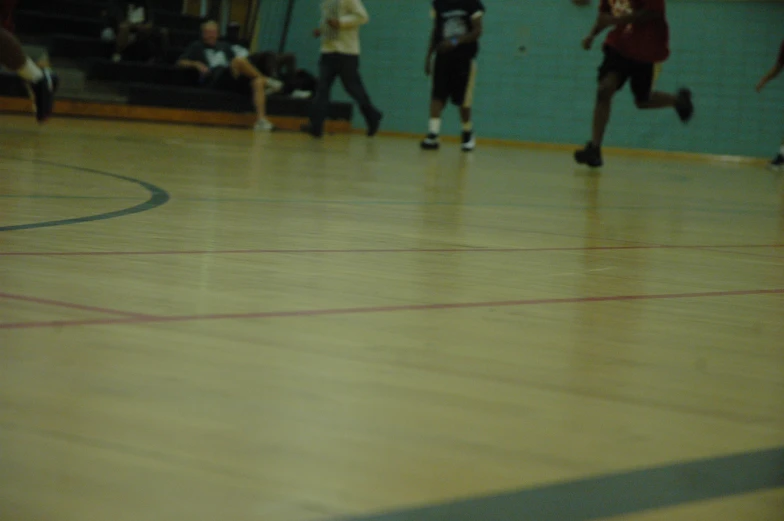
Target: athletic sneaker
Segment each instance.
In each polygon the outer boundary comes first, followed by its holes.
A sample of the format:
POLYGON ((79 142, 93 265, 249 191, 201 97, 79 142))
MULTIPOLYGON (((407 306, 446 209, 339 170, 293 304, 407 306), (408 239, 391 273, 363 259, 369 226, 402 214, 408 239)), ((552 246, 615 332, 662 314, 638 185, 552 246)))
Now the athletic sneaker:
POLYGON ((603 165, 600 147, 594 146, 592 142, 588 142, 584 149, 579 150, 574 153, 574 157, 577 163, 581 164, 585 164, 591 167, 599 167, 603 165))
POLYGON ((776 170, 780 170, 784 169, 784 155, 780 154, 779 154, 769 163, 768 167, 771 169, 776 170))
POLYGON ((677 91, 677 99, 675 107, 677 113, 682 122, 687 123, 692 117, 694 112, 694 108, 692 100, 692 92, 688 89, 684 88, 677 91))
POLYGON ((367 137, 374 137, 380 128, 380 124, 383 118, 383 112, 378 111, 370 117, 367 121, 367 137))
POLYGON ((440 146, 439 139, 438 135, 433 133, 429 133, 424 140, 420 143, 420 147, 425 150, 438 150, 440 146))
POLYGON ((49 68, 42 69, 43 77, 30 85, 33 92, 35 100, 36 116, 37 121, 42 123, 50 117, 53 111, 55 93, 59 84, 59 78, 49 68))
POLYGON ((259 119, 255 125, 254 130, 258 132, 269 132, 274 130, 274 126, 269 120, 265 119, 259 119))
POLYGON ((462 134, 462 142, 461 147, 462 151, 473 151, 476 147, 476 142, 475 137, 473 131, 463 131, 462 134))

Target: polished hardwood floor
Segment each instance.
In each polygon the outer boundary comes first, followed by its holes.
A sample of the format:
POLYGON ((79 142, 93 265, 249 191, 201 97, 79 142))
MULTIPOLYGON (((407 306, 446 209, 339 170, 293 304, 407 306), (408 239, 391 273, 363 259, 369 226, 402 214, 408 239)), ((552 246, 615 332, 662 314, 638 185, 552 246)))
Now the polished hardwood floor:
MULTIPOLYGON (((162 520, 312 521, 357 516, 676 462, 784 445, 784 178, 757 165, 610 154, 601 172, 574 167, 569 151, 483 146, 468 156, 448 142, 436 153, 422 152, 412 139, 337 135, 318 141, 296 133, 257 134, 244 130, 61 119, 39 128, 28 117, 2 116, 0 128, 0 519, 9 521, 162 520)), ((624 520, 782 521, 784 491, 779 489, 627 515, 624 520)))

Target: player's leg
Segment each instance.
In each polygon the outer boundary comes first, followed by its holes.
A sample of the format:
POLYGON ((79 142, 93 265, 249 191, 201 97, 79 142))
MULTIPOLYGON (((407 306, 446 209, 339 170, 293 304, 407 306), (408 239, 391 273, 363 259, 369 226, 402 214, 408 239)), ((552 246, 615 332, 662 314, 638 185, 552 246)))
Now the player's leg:
POLYGON ((585 164, 592 167, 600 167, 603 163, 601 152, 601 148, 606 128, 610 118, 612 100, 614 95, 622 86, 625 81, 624 73, 604 65, 600 70, 600 76, 596 96, 592 127, 592 138, 585 148, 575 152, 574 156, 576 161, 581 164, 585 164))
POLYGON ((631 75, 630 84, 635 100, 636 107, 643 109, 674 108, 684 123, 691 119, 694 109, 691 99, 691 91, 687 89, 680 89, 676 95, 652 90, 656 75, 657 65, 640 63, 636 65, 631 75))
POLYGON ((784 169, 784 140, 783 140, 778 154, 774 158, 768 165, 770 169, 779 170, 784 169))
POLYGON ((340 70, 339 75, 342 83, 347 93, 356 101, 359 106, 367 125, 367 135, 371 137, 375 135, 379 128, 383 115, 372 103, 370 98, 365 88, 359 73, 359 57, 354 55, 340 55, 340 70))
POLYGON ((54 102, 54 96, 57 86, 57 78, 49 69, 42 69, 31 60, 25 53, 21 44, 16 37, 5 29, 0 28, 0 64, 10 70, 14 71, 30 84, 33 93, 36 109, 36 117, 39 122, 43 122, 51 116, 54 102))
POLYGON ((311 108, 310 123, 302 128, 316 138, 323 136, 323 127, 331 97, 331 88, 339 73, 339 56, 335 53, 325 53, 321 55, 319 66, 319 76, 317 85, 311 108))
POLYGON ((432 74, 431 97, 428 132, 425 138, 420 144, 421 148, 427 150, 437 150, 440 146, 439 138, 441 127, 441 117, 446 104, 446 100, 449 99, 450 65, 449 60, 442 55, 436 55, 432 74))
POLYGON ((477 67, 476 60, 466 60, 454 69, 454 75, 451 83, 453 91, 452 96, 453 102, 460 107, 460 115, 462 127, 461 138, 461 149, 464 151, 471 151, 475 149, 476 144, 473 130, 472 115, 472 110, 474 90, 477 67))

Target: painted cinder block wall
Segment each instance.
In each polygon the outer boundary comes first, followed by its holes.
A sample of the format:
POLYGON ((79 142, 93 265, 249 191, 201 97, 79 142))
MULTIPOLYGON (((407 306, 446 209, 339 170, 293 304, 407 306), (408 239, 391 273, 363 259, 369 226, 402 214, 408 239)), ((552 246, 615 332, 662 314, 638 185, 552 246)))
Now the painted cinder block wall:
MULTIPOLYGON (((773 155, 784 133, 784 76, 771 84, 761 95, 753 91, 758 78, 772 65, 784 34, 784 2, 673 0, 668 1, 672 55, 663 67, 656 87, 670 91, 684 84, 695 91, 696 118, 684 127, 672 111, 636 111, 628 88, 618 95, 605 145, 609 146, 766 157, 773 155)), ((588 139, 597 68, 601 58, 599 46, 586 53, 579 44, 595 18, 596 4, 581 9, 567 0, 484 0, 487 10, 475 99, 475 127, 480 137, 554 143, 583 143, 588 139)), ((373 100, 385 111, 384 130, 421 133, 426 129, 429 83, 423 72, 425 45, 431 26, 428 0, 364 0, 372 21, 362 29, 361 71, 373 100)), ((316 72, 319 43, 309 35, 318 22, 320 0, 296 0, 286 50, 297 53, 301 66, 316 72)), ((281 16, 283 1, 265 0, 260 17, 281 16)), ((274 47, 279 32, 270 23, 260 39, 260 47, 274 47)), ((444 124, 444 132, 458 132, 455 110, 450 110, 444 124)), ((333 91, 334 99, 348 100, 340 85, 333 91)), ((363 125, 357 111, 356 125, 363 125)))

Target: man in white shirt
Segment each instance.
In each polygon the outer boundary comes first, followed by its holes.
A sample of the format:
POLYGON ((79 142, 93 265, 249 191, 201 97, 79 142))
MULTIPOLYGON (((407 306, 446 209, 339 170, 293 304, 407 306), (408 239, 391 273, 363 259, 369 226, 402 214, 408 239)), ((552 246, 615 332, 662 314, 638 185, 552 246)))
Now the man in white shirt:
POLYGON ((358 103, 367 125, 367 136, 373 136, 377 132, 383 115, 372 103, 359 74, 359 56, 360 52, 359 27, 369 22, 369 16, 361 0, 322 0, 322 15, 320 27, 314 31, 314 37, 321 37, 321 56, 319 66, 319 80, 316 94, 314 98, 309 124, 303 128, 315 137, 321 137, 330 99, 330 94, 333 83, 339 77, 349 95, 358 103))

